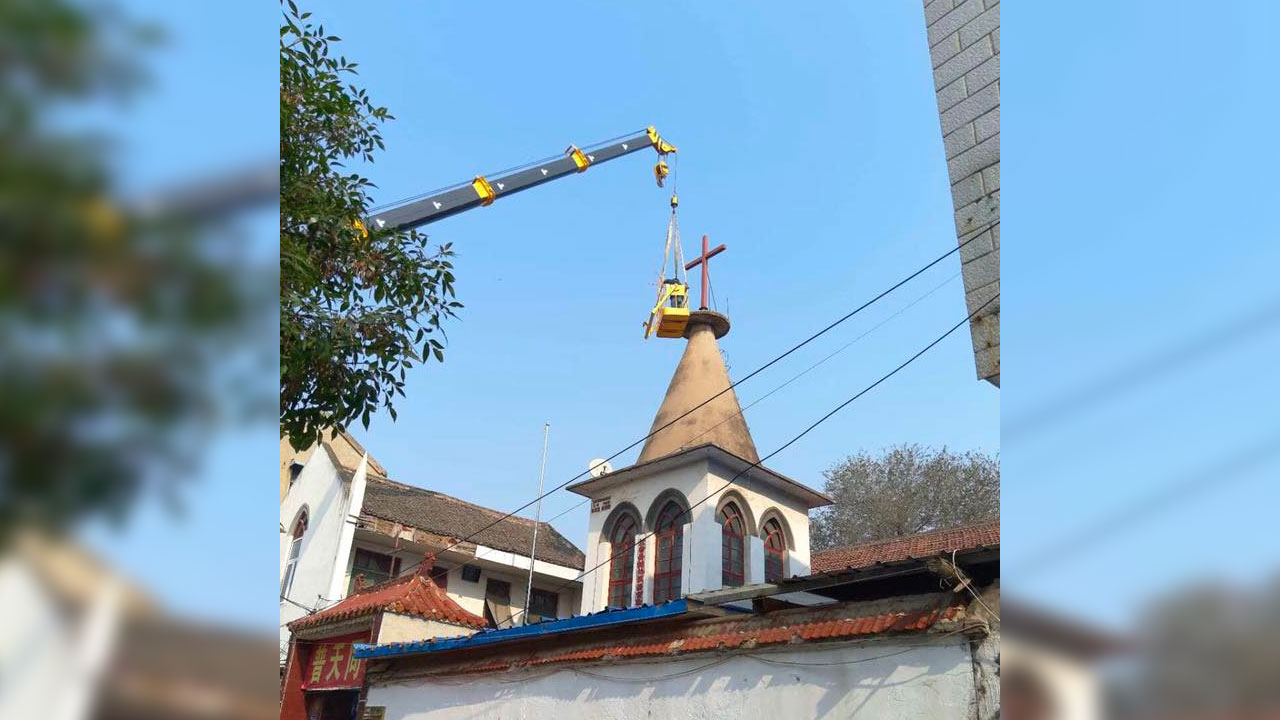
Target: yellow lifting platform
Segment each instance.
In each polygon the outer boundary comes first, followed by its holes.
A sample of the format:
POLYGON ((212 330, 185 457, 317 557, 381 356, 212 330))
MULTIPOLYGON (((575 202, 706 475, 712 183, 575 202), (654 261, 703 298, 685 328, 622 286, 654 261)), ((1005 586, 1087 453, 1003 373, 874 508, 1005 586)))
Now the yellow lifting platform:
POLYGON ((678 203, 678 197, 673 193, 671 200, 671 215, 668 228, 662 266, 658 278, 658 293, 657 300, 644 326, 646 339, 655 334, 662 338, 681 338, 691 315, 688 305, 688 286, 676 215, 678 203), (673 260, 674 277, 666 277, 665 270, 669 259, 673 260))

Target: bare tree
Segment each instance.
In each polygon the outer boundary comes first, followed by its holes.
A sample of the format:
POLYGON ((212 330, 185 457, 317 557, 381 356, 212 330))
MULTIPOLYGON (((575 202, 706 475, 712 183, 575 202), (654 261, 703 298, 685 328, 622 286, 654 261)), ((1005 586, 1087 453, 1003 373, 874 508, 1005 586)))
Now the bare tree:
POLYGON ((937 450, 914 444, 890 447, 879 458, 863 453, 845 458, 825 472, 825 491, 836 500, 836 504, 818 511, 813 522, 813 548, 818 549, 860 543, 955 527, 996 518, 999 514, 999 458, 973 452, 958 455, 944 448, 937 450))

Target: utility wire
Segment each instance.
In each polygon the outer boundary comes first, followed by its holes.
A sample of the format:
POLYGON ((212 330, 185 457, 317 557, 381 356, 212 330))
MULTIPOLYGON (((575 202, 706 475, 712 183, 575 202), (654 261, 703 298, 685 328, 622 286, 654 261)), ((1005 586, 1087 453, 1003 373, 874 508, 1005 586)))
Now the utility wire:
MULTIPOLYGON (((837 355, 868 336, 912 307, 935 293, 959 277, 961 273, 956 273, 943 282, 886 318, 879 323, 799 373, 774 388, 745 406, 741 410, 698 434, 694 439, 700 438, 734 417, 744 416, 746 411, 828 361, 837 355)), ((546 521, 550 523, 590 502, 591 498, 585 498, 546 521)), ((682 447, 689 447, 692 443, 687 443, 682 447)))
MULTIPOLYGON (((680 514, 684 517, 689 517, 693 509, 717 496, 731 486, 736 484, 737 479, 750 470, 760 467, 764 462, 785 450, 837 413, 909 365, 970 321, 1001 296, 997 293, 971 313, 906 360, 871 384, 838 405, 782 445, 737 473, 718 489, 692 504, 680 514)), ((614 557, 655 536, 658 531, 651 531, 635 542, 612 554, 604 560, 591 568, 585 570, 576 577, 554 588, 551 592, 556 593, 592 573, 612 561, 614 557)), ((512 617, 510 622, 514 623, 519 615, 512 617)))
POLYGON ((744 407, 740 411, 729 416, 695 436, 683 445, 681 449, 693 446, 693 441, 702 437, 735 417, 744 416, 746 411, 833 358, 899 316, 912 307, 925 299, 959 277, 960 273, 956 273, 940 284, 861 334, 810 366, 756 399, 744 407))
MULTIPOLYGON (((667 423, 605 458, 607 463, 666 429, 728 392, 767 369, 856 315, 960 250, 981 236, 984 232, 999 225, 999 219, 970 232, 968 238, 864 303, 746 375, 667 423)), ((445 547, 439 553, 446 552, 523 511, 549 495, 560 490, 589 473, 588 469, 579 473, 521 506, 445 547)), ((997 295, 978 309, 984 309, 997 295)), ((418 565, 414 565, 401 572, 408 572, 418 565)))

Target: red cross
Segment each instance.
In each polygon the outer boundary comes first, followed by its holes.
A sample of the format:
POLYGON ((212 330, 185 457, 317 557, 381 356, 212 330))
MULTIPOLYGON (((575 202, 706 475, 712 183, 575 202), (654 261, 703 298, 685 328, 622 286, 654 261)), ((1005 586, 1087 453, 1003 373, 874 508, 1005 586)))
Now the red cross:
POLYGON ((710 258, 724 251, 727 247, 722 244, 713 249, 709 249, 708 235, 703 235, 702 240, 702 254, 685 265, 686 272, 701 264, 701 300, 700 309, 708 309, 708 289, 709 281, 708 262, 710 258))

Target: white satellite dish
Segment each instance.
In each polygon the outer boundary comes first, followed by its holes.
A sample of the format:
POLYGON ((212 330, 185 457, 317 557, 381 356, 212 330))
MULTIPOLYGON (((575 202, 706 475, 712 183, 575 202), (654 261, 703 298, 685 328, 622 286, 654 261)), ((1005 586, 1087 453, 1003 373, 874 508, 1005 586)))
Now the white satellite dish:
POLYGON ((589 471, 592 477, 598 478, 606 474, 613 472, 613 467, 607 460, 598 458, 590 461, 588 464, 589 471))

